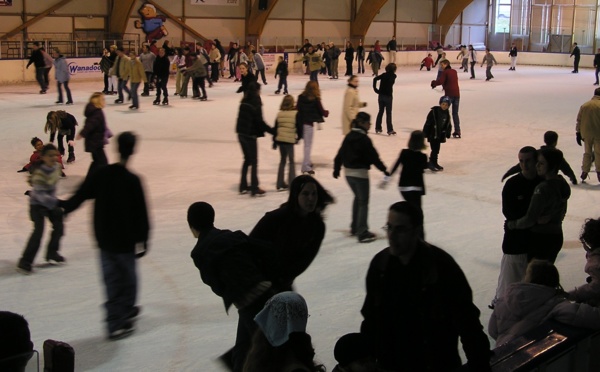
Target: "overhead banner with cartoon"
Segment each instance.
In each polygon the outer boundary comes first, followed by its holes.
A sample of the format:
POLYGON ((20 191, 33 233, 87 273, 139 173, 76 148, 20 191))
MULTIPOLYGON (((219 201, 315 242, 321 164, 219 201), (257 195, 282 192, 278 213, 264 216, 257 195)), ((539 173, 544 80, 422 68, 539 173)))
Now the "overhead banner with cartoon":
POLYGON ((239 6, 241 1, 242 0, 191 0, 191 5, 207 5, 226 6, 239 6))
POLYGON ((149 3, 144 3, 138 11, 140 13, 142 20, 134 20, 134 28, 142 29, 146 35, 146 41, 158 40, 169 34, 165 26, 166 17, 158 14, 155 6, 149 3))

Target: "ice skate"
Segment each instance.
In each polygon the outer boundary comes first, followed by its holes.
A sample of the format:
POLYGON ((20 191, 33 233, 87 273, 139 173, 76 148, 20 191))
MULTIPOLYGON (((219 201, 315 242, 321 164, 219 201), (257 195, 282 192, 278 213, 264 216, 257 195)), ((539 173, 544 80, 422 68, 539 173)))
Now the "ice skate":
POLYGON ((461 138, 461 133, 459 132, 456 132, 452 133, 453 138, 461 138))
POLYGON ((162 102, 162 105, 169 105, 169 103, 168 98, 164 98, 162 102))
POLYGON ((76 160, 74 153, 69 153, 69 155, 67 161, 68 164, 75 162, 75 158, 76 160))
POLYGON ((160 100, 159 99, 155 99, 153 102, 153 105, 159 105, 160 104, 160 100))

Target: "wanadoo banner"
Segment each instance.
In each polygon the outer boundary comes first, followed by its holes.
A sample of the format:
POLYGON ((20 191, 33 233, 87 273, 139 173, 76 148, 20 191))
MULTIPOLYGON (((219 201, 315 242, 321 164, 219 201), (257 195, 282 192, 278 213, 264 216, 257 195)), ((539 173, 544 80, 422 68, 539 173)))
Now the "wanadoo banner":
POLYGON ((205 5, 224 6, 239 6, 241 1, 242 0, 191 0, 191 5, 205 5))

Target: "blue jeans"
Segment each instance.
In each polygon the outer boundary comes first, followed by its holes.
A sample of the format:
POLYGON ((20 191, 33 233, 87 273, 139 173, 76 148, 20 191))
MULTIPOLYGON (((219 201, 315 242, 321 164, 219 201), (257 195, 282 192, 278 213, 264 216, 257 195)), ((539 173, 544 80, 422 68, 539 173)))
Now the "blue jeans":
POLYGON ((454 132, 460 134, 461 132, 460 125, 460 121, 458 113, 459 109, 460 97, 448 97, 450 98, 450 102, 452 109, 452 119, 454 123, 454 132))
POLYGON ((131 95, 129 88, 128 89, 127 84, 128 80, 124 80, 119 78, 118 81, 118 85, 117 89, 118 93, 118 100, 124 101, 123 91, 127 92, 128 95, 131 95))
POLYGON ((316 81, 318 84, 318 75, 320 70, 310 71, 310 81, 316 81))
POLYGON ((352 215, 351 232, 357 236, 359 236, 368 231, 368 222, 367 224, 368 216, 369 192, 370 183, 368 178, 362 178, 346 176, 346 179, 354 195, 354 199, 352 209, 352 215))
POLYGON ((71 92, 68 85, 68 81, 66 81, 63 83, 57 82, 57 88, 59 96, 58 95, 58 100, 59 102, 63 102, 63 98, 62 87, 60 86, 64 85, 67 97, 67 102, 72 102, 72 99, 71 92))
POLYGON ((115 253, 100 249, 101 268, 106 291, 107 300, 105 306, 107 314, 106 319, 109 332, 113 332, 123 327, 132 313, 136 301, 137 293, 137 280, 135 258, 134 252, 122 253, 115 253))
POLYGON ((139 107, 139 102, 138 89, 140 85, 139 81, 138 83, 131 82, 131 88, 130 93, 132 100, 132 105, 136 107, 139 107))
POLYGON ((278 145, 280 152, 280 160, 276 185, 278 188, 282 188, 285 184, 284 180, 285 166, 289 158, 289 164, 288 181, 287 185, 289 186, 295 177, 294 151, 294 144, 290 143, 279 143, 278 145))
POLYGON ((393 96, 391 96, 380 94, 378 97, 379 111, 377 115, 376 122, 376 131, 382 131, 382 120, 384 112, 386 110, 386 119, 387 131, 388 133, 393 131, 392 118, 392 112, 393 96))

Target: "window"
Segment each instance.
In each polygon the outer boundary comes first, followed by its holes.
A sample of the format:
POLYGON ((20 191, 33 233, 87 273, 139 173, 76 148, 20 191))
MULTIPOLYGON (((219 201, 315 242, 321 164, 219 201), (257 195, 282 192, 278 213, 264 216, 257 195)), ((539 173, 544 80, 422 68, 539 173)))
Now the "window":
POLYGON ((496 7, 495 32, 496 33, 510 33, 510 24, 511 4, 512 0, 497 0, 496 7))

